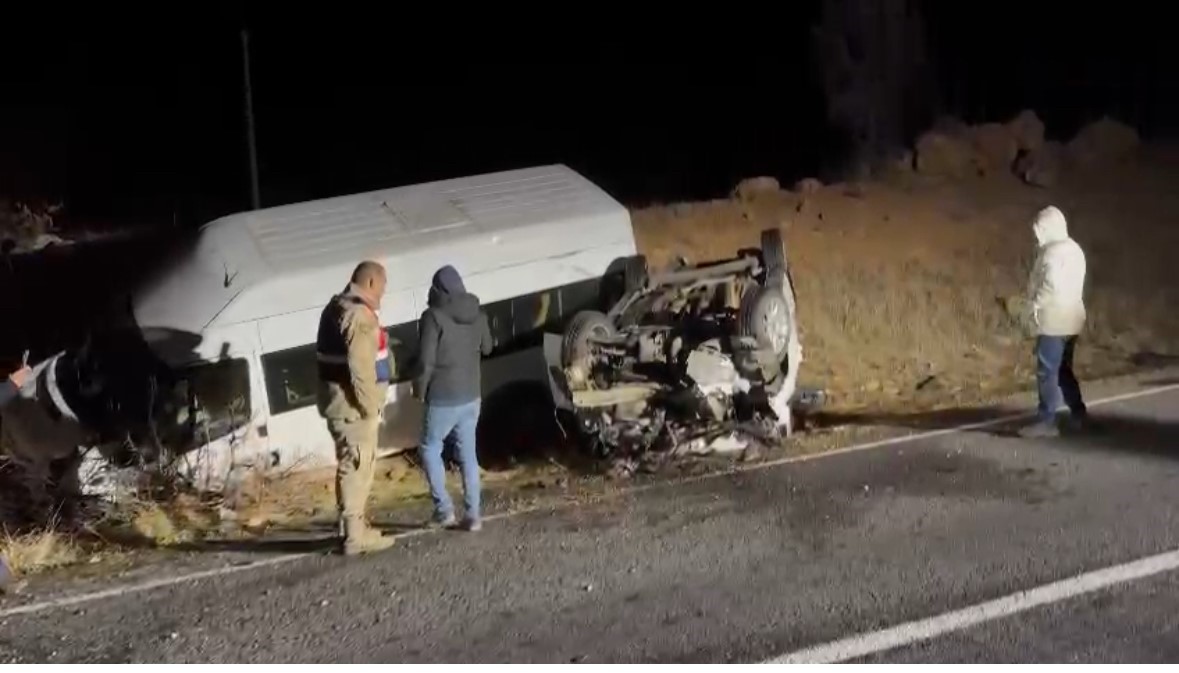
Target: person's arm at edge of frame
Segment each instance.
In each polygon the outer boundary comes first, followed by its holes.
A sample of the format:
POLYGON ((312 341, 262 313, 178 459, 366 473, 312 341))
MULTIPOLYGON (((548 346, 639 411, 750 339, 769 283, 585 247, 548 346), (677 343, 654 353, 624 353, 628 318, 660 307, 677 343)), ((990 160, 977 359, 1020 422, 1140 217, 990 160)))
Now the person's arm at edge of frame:
POLYGON ((428 310, 419 319, 419 342, 420 346, 419 361, 419 372, 414 384, 414 395, 420 401, 425 402, 432 377, 435 369, 439 332, 437 322, 428 310))

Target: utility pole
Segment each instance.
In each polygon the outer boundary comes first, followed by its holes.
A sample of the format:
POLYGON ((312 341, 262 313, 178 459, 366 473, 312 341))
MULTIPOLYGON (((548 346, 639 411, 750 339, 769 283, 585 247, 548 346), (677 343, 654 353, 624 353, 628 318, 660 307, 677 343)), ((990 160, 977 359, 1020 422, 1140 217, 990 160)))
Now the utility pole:
POLYGON ((261 208, 254 116, 249 49, 249 37, 247 29, 242 29, 241 33, 244 79, 244 104, 248 149, 248 154, 251 188, 251 207, 256 210, 261 208))

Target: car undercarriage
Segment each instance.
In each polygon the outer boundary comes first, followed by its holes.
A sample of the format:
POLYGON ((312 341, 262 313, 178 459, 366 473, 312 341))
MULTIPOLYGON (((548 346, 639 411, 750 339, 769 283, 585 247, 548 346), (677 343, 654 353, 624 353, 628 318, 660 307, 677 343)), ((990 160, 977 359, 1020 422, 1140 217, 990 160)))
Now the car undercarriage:
POLYGON ((795 392, 801 351, 796 320, 794 288, 780 231, 762 231, 760 248, 740 251, 731 259, 691 267, 684 261, 670 269, 653 274, 641 256, 623 260, 622 269, 614 275, 616 291, 605 299, 606 312, 584 311, 574 316, 562 334, 545 337, 551 388, 564 427, 593 457, 607 461, 615 473, 626 474, 654 467, 677 455, 758 450, 776 444, 791 433, 791 400, 795 392))

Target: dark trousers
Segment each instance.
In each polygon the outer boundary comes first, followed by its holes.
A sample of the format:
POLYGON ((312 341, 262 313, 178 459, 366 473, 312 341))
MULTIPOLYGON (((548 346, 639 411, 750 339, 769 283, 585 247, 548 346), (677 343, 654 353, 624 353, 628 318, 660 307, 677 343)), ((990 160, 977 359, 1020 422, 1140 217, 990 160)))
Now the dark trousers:
POLYGON ((1037 360, 1037 380, 1039 397, 1038 418, 1041 423, 1055 423, 1056 410, 1060 407, 1062 398, 1072 414, 1078 418, 1084 418, 1087 412, 1082 396, 1079 384, 1073 370, 1074 352, 1077 336, 1039 336, 1036 340, 1034 352, 1037 360))

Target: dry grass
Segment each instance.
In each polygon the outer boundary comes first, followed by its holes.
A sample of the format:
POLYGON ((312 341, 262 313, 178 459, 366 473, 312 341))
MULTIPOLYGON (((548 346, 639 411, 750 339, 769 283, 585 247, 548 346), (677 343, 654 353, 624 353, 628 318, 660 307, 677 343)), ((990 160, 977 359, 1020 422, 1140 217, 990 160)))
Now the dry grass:
POLYGON ((123 541, 165 547, 195 542, 218 530, 220 522, 217 508, 212 504, 193 495, 181 494, 160 502, 143 500, 126 505, 114 520, 108 522, 101 528, 108 537, 115 531, 123 532, 123 541))
MULTIPOLYGON (((311 522, 322 524, 336 521, 334 470, 328 469, 285 474, 268 479, 263 487, 251 493, 235 510, 238 532, 247 535, 259 535, 272 528, 297 529, 311 522)), ((386 511, 417 503, 427 503, 429 499, 428 487, 421 469, 403 456, 395 456, 378 461, 369 502, 372 511, 386 511)), ((551 481, 568 476, 569 470, 552 462, 525 464, 505 470, 484 470, 482 483, 486 490, 513 491, 524 485, 551 481)), ((447 483, 453 494, 462 492, 459 474, 447 472, 447 483)))
MULTIPOLYGON (((246 477, 230 498, 223 494, 195 494, 190 492, 162 491, 140 495, 122 502, 99 521, 84 525, 72 524, 69 530, 56 525, 26 526, 20 533, 0 533, 0 549, 10 570, 19 575, 28 575, 75 564, 92 556, 91 551, 143 547, 183 547, 217 539, 249 539, 263 536, 273 529, 296 530, 319 529, 336 521, 333 469, 309 471, 259 471, 246 477)), ((428 503, 428 491, 422 471, 402 456, 379 460, 370 499, 370 510, 387 511, 408 505, 428 503)), ((553 463, 532 464, 484 473, 484 486, 489 490, 519 491, 521 486, 567 478, 569 471, 553 463)), ((457 474, 448 474, 448 485, 456 494, 462 490, 457 474)))
POLYGON ((74 564, 82 557, 82 549, 72 536, 64 534, 53 528, 45 530, 15 535, 4 532, 0 537, 0 555, 11 572, 18 575, 27 575, 74 564))
POLYGON ((1095 175, 1073 176, 1052 192, 1025 186, 1009 177, 957 182, 937 182, 897 173, 870 184, 828 186, 816 194, 770 193, 749 201, 720 201, 649 208, 633 214, 640 247, 654 265, 681 255, 700 261, 730 256, 735 249, 755 245, 761 228, 783 227, 798 289, 805 361, 801 374, 804 382, 827 388, 837 409, 959 405, 988 395, 1027 387, 1031 382, 1030 343, 1015 317, 1034 250, 1029 225, 1031 216, 1048 202, 1061 205, 1090 260, 1089 327, 1078 353, 1079 369, 1089 376, 1118 374, 1131 369, 1134 356, 1143 352, 1179 352, 1179 319, 1166 308, 1176 300, 1170 251, 1179 249, 1179 195, 1172 190, 1174 167, 1144 162, 1095 175), (916 389, 932 375, 937 385, 916 389))

